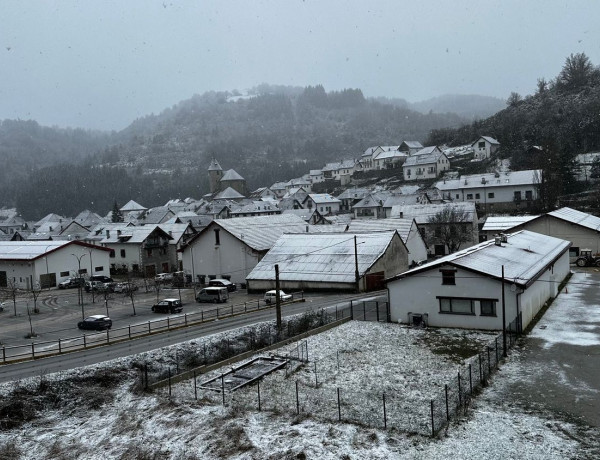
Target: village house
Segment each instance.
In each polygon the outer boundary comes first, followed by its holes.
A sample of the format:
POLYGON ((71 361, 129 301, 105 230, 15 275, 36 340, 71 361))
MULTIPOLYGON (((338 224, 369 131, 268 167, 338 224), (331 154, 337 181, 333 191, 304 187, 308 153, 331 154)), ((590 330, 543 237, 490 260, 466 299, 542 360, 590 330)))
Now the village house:
POLYGON ((340 212, 351 212, 353 206, 367 196, 370 192, 370 190, 366 188, 362 188, 352 187, 353 188, 348 188, 336 197, 340 202, 340 212))
POLYGON ((340 210, 340 206, 341 202, 337 199, 328 194, 312 194, 312 193, 307 196, 302 204, 303 208, 311 209, 315 209, 319 211, 324 216, 332 214, 337 214, 340 210))
POLYGON ((259 216, 281 214, 281 210, 274 202, 270 201, 252 201, 251 203, 245 204, 241 204, 239 207, 231 209, 231 213, 230 214, 231 218, 246 217, 259 216))
POLYGON ((396 149, 392 150, 384 151, 378 154, 373 160, 374 169, 378 170, 389 169, 393 169, 401 166, 405 162, 408 157, 407 154, 396 149))
POLYGON ((579 181, 596 181, 600 180, 600 176, 596 176, 600 173, 600 169, 594 171, 593 167, 600 168, 600 152, 589 152, 587 153, 576 155, 575 160, 576 166, 574 170, 576 179, 579 181))
POLYGON ((407 155, 407 156, 411 156, 415 154, 425 147, 420 142, 416 141, 403 141, 399 147, 398 146, 398 151, 399 151, 407 155))
POLYGON ((380 219, 385 217, 384 202, 390 197, 390 192, 372 192, 370 193, 357 203, 352 206, 354 213, 355 219, 380 219))
POLYGON ((423 180, 436 178, 444 171, 450 169, 450 162, 443 152, 435 145, 430 147, 425 147, 415 154, 407 158, 403 165, 404 180, 423 180))
POLYGON ((461 176, 457 179, 442 180, 436 183, 435 187, 441 192, 444 199, 459 202, 471 202, 476 203, 483 213, 525 211, 533 208, 538 196, 538 186, 541 175, 541 170, 524 170, 522 171, 487 173, 461 176))
POLYGON ((324 182, 324 178, 322 170, 318 169, 316 170, 310 170, 309 173, 309 179, 312 185, 313 184, 324 182))
POLYGON ((229 277, 233 283, 242 283, 253 268, 281 235, 286 232, 300 232, 307 231, 308 224, 302 218, 292 214, 254 217, 242 217, 234 219, 216 219, 201 231, 194 235, 182 249, 183 270, 191 274, 195 280, 204 280, 208 277, 229 277))
POLYGON ((348 160, 344 160, 340 162, 331 163, 327 163, 322 170, 324 180, 331 180, 340 181, 340 184, 343 186, 349 183, 354 172, 358 170, 362 170, 361 164, 352 159, 348 160))
POLYGON ((468 202, 464 203, 454 203, 392 206, 391 217, 415 219, 431 256, 442 256, 450 252, 449 242, 455 243, 460 240, 459 249, 479 243, 478 228, 478 218, 474 203, 468 202), (455 227, 455 235, 451 238, 445 238, 450 224, 455 227), (453 219, 451 222, 438 222, 442 216, 453 219), (433 218, 436 222, 430 222, 433 218))
POLYGON ((495 139, 489 136, 481 136, 478 140, 474 141, 471 145, 473 149, 474 153, 474 158, 480 160, 487 159, 497 151, 500 147, 500 143, 495 139))
POLYGON ((266 291, 275 287, 275 263, 279 266, 280 289, 290 291, 306 290, 313 291, 366 291, 382 289, 384 279, 393 272, 407 270, 407 249, 396 231, 383 232, 352 234, 345 233, 287 234, 282 235, 246 278, 249 292, 266 291))
POLYGON ((491 330, 502 330, 503 324, 507 327, 512 323, 512 329, 520 331, 527 327, 546 302, 557 295, 559 286, 569 273, 568 251, 570 242, 528 231, 521 231, 484 242, 397 275, 386 280, 389 293, 391 321, 409 324, 425 324, 434 327, 446 327, 491 330), (504 297, 505 314, 502 307, 504 297))
POLYGON ((514 229, 527 222, 538 217, 538 215, 519 215, 515 216, 505 215, 494 215, 486 218, 482 227, 480 230, 479 235, 480 241, 485 241, 493 238, 501 233, 512 233, 514 229))
POLYGON ((109 257, 110 249, 89 244, 79 241, 0 241, 0 288, 10 288, 27 290, 56 287, 58 283, 70 277, 81 276, 88 277, 92 275, 109 275, 109 257))

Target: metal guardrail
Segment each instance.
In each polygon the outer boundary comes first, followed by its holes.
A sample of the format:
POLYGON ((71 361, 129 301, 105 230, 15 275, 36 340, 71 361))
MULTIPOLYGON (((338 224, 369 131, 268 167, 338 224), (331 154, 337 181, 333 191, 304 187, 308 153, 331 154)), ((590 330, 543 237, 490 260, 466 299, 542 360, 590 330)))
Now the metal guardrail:
MULTIPOLYGON (((93 332, 79 336, 69 337, 50 341, 32 342, 26 345, 2 346, 1 364, 30 360, 101 346, 147 336, 159 333, 243 314, 275 307, 275 303, 266 303, 262 298, 255 301, 246 302, 242 304, 222 306, 198 312, 181 314, 158 319, 114 329, 93 332)), ((292 293, 293 299, 288 302, 283 302, 282 305, 304 301, 304 292, 292 293)))

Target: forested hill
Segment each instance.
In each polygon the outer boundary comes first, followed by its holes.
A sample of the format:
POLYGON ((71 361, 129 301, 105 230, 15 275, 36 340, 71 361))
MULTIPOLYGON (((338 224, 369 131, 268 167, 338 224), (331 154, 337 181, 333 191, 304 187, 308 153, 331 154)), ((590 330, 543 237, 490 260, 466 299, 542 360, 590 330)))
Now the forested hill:
POLYGON ((16 204, 24 216, 37 219, 50 211, 73 215, 86 208, 102 213, 108 212, 115 200, 121 204, 133 199, 147 206, 163 205, 169 198, 192 196, 197 198, 208 191, 206 169, 211 157, 217 158, 224 169, 233 168, 247 179, 250 189, 269 185, 276 181, 293 178, 323 166, 326 162, 359 157, 366 148, 373 145, 395 145, 404 140, 424 140, 432 129, 460 126, 465 121, 456 114, 423 114, 392 104, 366 99, 358 88, 329 93, 321 86, 302 88, 261 85, 245 96, 232 92, 211 92, 192 97, 160 113, 139 119, 123 131, 110 136, 104 147, 77 165, 77 160, 37 170, 21 183, 17 191, 13 186, 4 193, 7 205, 16 204))
POLYGON ((523 98, 518 93, 512 93, 507 102, 508 106, 503 110, 488 118, 457 128, 434 129, 427 140, 428 144, 438 144, 460 145, 471 141, 481 135, 489 135, 499 140, 505 155, 512 157, 516 167, 529 162, 524 156, 525 151, 532 145, 546 146, 559 153, 570 158, 577 154, 600 149, 600 69, 594 66, 584 54, 576 54, 568 57, 559 75, 551 81, 538 80, 536 93, 523 98))

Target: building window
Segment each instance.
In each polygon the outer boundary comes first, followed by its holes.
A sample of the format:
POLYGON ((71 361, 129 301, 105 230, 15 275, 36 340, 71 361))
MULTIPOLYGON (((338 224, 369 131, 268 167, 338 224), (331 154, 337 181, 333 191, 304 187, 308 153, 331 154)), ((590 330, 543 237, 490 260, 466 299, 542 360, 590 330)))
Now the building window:
POLYGON ((525 199, 528 200, 532 200, 533 194, 532 196, 532 192, 531 190, 527 190, 526 192, 525 190, 525 199))
POLYGON ((480 194, 478 193, 476 193, 475 196, 476 199, 480 199, 480 194))
POLYGON ((102 272, 103 270, 103 266, 99 266, 94 268, 95 272, 102 272))
POLYGON ((132 264, 132 271, 137 272, 139 271, 139 265, 137 264, 132 264))
POLYGON ((488 198, 493 199, 495 196, 493 192, 489 192, 491 193, 488 193, 488 198))
POLYGON ((438 298, 440 306, 440 313, 453 314, 474 315, 473 300, 469 299, 459 298, 438 298))
POLYGON ((467 198, 468 200, 472 200, 473 198, 473 194, 467 194, 467 198))
POLYGON ((514 194, 514 201, 521 201, 521 191, 515 191, 514 194))
POLYGON ((480 315, 483 316, 496 316, 496 301, 494 300, 480 300, 480 315))
POLYGON ((458 200, 460 198, 459 194, 456 194, 456 199, 458 200))
POLYGON ((220 229, 214 229, 215 239, 215 245, 220 245, 220 232, 219 234, 220 229))
POLYGON ((115 258, 115 251, 113 250, 111 250, 109 256, 111 258, 115 258))
POLYGON ((126 251, 125 249, 121 249, 120 252, 120 256, 123 258, 127 257, 126 256, 126 251))
POLYGON ((456 270, 452 269, 443 269, 439 271, 442 273, 442 285, 455 285, 455 276, 456 270))
POLYGON ((574 247, 572 246, 569 250, 569 257, 578 257, 580 252, 580 248, 578 247, 574 247))
POLYGON ((64 272, 60 272, 60 276, 63 277, 69 276, 69 271, 62 271, 64 272))
POLYGON ((151 257, 153 253, 152 249, 147 249, 147 257, 151 257))
POLYGON ((481 149, 485 149, 485 142, 483 141, 478 143, 478 148, 481 149))
POLYGON ((87 274, 87 269, 85 268, 81 269, 79 269, 79 274, 87 274))

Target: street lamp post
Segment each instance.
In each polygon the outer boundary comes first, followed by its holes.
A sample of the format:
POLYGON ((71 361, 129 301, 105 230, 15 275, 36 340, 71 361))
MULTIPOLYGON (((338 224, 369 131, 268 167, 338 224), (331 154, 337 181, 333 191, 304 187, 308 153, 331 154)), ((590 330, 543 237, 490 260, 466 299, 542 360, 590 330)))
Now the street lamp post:
MULTIPOLYGON (((85 316, 83 302, 83 298, 81 282, 79 280, 78 285, 78 300, 80 304, 82 312, 82 319, 85 319, 85 316)), ((78 256, 74 254, 70 254, 77 259, 78 263, 78 270, 77 274, 79 279, 81 276, 81 259, 86 255, 85 253, 79 256, 78 256)))
MULTIPOLYGON (((49 275, 48 260, 47 261, 48 253, 47 255, 48 248, 52 246, 53 245, 47 245, 44 252, 45 255, 44 260, 45 258, 46 270, 46 277, 47 275, 46 281, 48 289, 50 288, 48 279, 49 275)), ((42 284, 41 282, 40 285, 42 284)))

